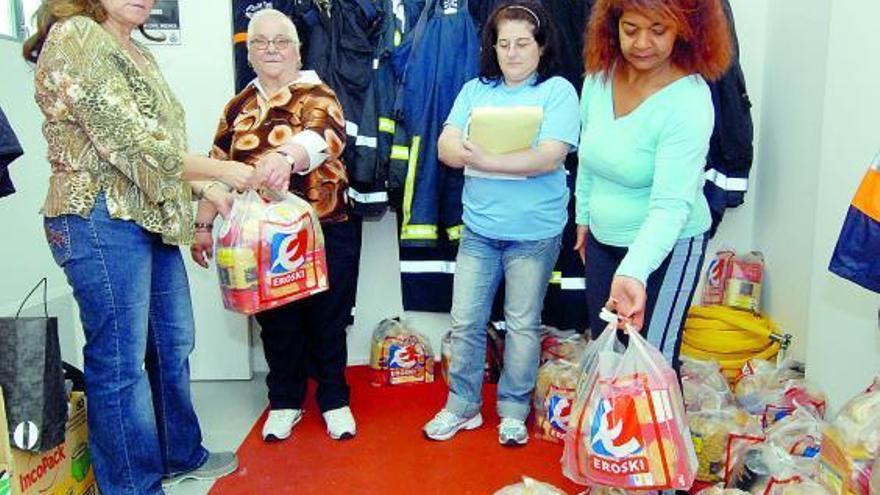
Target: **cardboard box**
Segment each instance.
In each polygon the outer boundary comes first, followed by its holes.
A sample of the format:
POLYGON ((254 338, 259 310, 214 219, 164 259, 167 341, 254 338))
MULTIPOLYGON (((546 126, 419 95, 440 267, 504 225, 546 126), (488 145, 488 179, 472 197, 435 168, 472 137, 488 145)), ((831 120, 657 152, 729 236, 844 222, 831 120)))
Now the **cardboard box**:
POLYGON ((2 470, 6 470, 10 495, 97 495, 98 492, 91 463, 88 445, 88 433, 86 421, 86 401, 84 393, 76 392, 71 394, 65 440, 62 445, 43 453, 33 453, 14 449, 10 444, 2 390, 0 390, 0 495, 5 495, 2 470))

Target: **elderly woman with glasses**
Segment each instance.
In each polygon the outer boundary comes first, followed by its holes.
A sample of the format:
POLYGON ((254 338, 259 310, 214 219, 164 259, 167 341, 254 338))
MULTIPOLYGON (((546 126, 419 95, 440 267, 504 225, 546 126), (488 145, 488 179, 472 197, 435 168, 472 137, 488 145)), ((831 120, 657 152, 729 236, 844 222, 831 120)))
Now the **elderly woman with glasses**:
MULTIPOLYGON (((329 436, 335 439, 352 438, 357 430, 349 406, 349 392, 344 373, 347 359, 346 331, 355 297, 360 241, 360 228, 350 217, 346 196, 348 181, 346 170, 340 159, 345 140, 345 123, 340 105, 333 91, 321 81, 315 72, 301 70, 298 33, 290 19, 277 10, 265 9, 256 13, 250 21, 247 35, 248 59, 258 76, 227 104, 217 130, 211 156, 222 159, 231 159, 254 165, 270 189, 288 190, 310 202, 322 222, 329 275, 329 291, 257 314, 265 355, 269 368, 267 379, 270 411, 262 430, 264 441, 279 441, 288 438, 294 425, 302 418, 308 374, 317 381, 317 402, 325 420, 329 436)), ((218 212, 211 203, 201 202, 198 207, 196 240, 190 249, 193 259, 205 268, 212 253, 211 225, 218 212)))
POLYGON ((562 231, 566 223, 569 197, 563 160, 577 145, 579 129, 576 90, 560 74, 554 29, 547 13, 539 3, 531 0, 502 1, 490 16, 483 33, 479 77, 465 84, 457 97, 438 142, 439 159, 452 168, 466 167, 462 202, 464 227, 456 262, 452 310, 452 362, 449 372, 449 392, 445 407, 423 427, 425 436, 433 440, 449 440, 459 431, 481 427, 481 389, 486 341, 485 330, 495 293, 502 278, 505 282, 504 312, 507 332, 503 371, 497 389, 497 411, 500 418, 498 441, 503 445, 524 445, 528 438, 525 420, 529 413, 530 396, 535 384, 540 351, 539 334, 543 300, 560 248, 562 231), (511 111, 510 107, 542 117, 531 142, 517 151, 491 153, 465 132, 478 111, 511 111))

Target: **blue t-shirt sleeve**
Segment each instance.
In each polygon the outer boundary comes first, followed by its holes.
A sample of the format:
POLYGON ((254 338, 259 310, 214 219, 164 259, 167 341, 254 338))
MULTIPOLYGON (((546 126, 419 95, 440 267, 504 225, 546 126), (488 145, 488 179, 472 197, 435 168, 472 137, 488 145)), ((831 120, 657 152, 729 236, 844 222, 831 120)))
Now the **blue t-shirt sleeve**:
POLYGON ((548 85, 547 97, 543 109, 544 114, 537 142, 540 143, 546 140, 554 140, 563 142, 571 145, 573 150, 577 148, 580 131, 580 118, 578 110, 578 100, 576 90, 568 81, 560 77, 554 77, 542 83, 548 85))
POLYGON ((446 125, 450 125, 464 132, 466 128, 473 106, 473 93, 479 83, 479 79, 473 79, 465 84, 460 91, 455 100, 452 108, 445 122, 446 125))

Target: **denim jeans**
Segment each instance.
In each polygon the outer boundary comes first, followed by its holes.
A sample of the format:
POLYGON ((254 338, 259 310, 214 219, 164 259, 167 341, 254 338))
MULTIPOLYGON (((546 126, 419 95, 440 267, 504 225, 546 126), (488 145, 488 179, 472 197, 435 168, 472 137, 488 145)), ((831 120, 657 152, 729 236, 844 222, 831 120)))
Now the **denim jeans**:
POLYGON ((179 248, 164 244, 158 235, 145 230, 133 222, 109 218, 104 195, 99 195, 90 216, 64 215, 44 220, 46 236, 55 260, 63 269, 77 301, 85 335, 84 362, 90 449, 100 492, 107 495, 162 494, 161 478, 198 468, 207 458, 199 425, 191 402, 188 358, 194 346, 194 326, 188 281, 179 248))
POLYGON ((516 241, 491 239, 478 234, 465 227, 461 238, 456 264, 451 315, 452 319, 452 358, 449 371, 450 390, 445 408, 458 416, 471 417, 481 410, 481 391, 486 350, 486 329, 494 297, 502 277, 505 282, 504 310, 506 326, 504 368, 497 387, 497 411, 500 416, 525 420, 530 410, 530 396, 535 384, 540 355, 540 343, 539 338, 543 301, 561 243, 561 234, 551 238, 533 241, 516 241))

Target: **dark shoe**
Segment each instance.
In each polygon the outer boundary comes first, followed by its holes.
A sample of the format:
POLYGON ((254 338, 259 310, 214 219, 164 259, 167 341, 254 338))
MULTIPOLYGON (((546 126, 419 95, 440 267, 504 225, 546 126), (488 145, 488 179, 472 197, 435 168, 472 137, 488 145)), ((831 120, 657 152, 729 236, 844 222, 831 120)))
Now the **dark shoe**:
POLYGON ((162 482, 163 488, 167 488, 188 479, 197 480, 214 480, 232 473, 237 469, 239 464, 236 455, 232 452, 211 452, 205 462, 199 467, 190 471, 166 478, 162 482))

